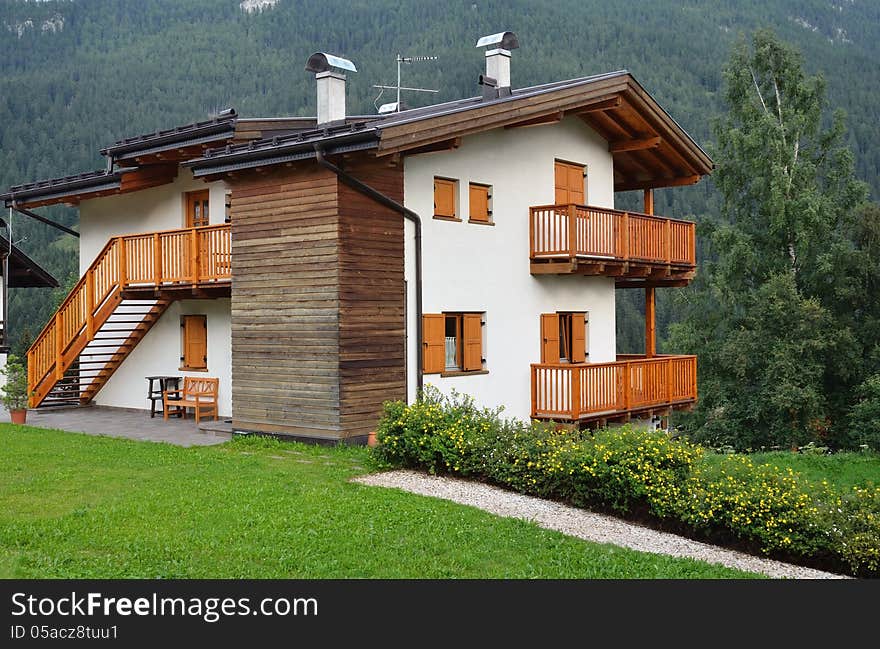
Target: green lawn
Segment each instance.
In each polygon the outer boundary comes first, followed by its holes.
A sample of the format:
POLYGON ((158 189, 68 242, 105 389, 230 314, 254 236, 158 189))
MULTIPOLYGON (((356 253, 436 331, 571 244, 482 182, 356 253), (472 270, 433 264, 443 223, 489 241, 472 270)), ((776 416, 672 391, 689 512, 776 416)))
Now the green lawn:
POLYGON ((496 517, 472 508, 397 491, 351 484, 349 478, 370 471, 370 458, 365 448, 326 448, 256 439, 238 439, 221 446, 185 449, 163 444, 146 443, 0 424, 0 578, 701 578, 732 578, 752 575, 696 561, 652 555, 573 539, 528 523, 496 517))
MULTIPOLYGON (((880 454, 867 452, 851 452, 823 455, 778 451, 772 452, 751 454, 750 457, 755 464, 767 464, 781 468, 789 468, 800 473, 809 480, 819 482, 826 480, 830 486, 842 492, 851 490, 855 486, 880 485, 880 454)), ((706 458, 709 463, 719 460, 723 455, 707 454, 706 458)))

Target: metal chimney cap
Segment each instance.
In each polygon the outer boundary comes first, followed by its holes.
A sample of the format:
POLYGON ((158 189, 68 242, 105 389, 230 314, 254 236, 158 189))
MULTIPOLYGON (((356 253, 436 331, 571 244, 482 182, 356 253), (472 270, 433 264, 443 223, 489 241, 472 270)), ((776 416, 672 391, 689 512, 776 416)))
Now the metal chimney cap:
POLYGON ((330 54, 322 52, 316 52, 310 56, 306 63, 305 70, 311 72, 318 73, 328 71, 333 67, 354 72, 358 72, 355 66, 350 60, 330 54))
POLYGON ((517 49, 519 46, 517 37, 515 33, 510 31, 505 31, 494 34, 481 37, 477 42, 475 47, 495 46, 508 50, 517 49))

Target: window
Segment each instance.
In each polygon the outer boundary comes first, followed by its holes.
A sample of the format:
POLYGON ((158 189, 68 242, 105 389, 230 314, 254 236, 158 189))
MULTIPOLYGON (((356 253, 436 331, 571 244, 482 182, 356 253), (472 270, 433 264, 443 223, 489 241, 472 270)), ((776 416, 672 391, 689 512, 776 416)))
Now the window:
POLYGON ((203 190, 201 191, 189 192, 185 194, 186 216, 186 227, 196 227, 207 226, 209 223, 209 190, 203 190))
POLYGON ((541 363, 584 363, 588 354, 586 348, 588 315, 584 312, 562 312, 541 315, 541 363))
POLYGON ((491 190, 491 186, 474 183, 469 183, 469 222, 473 223, 492 224, 492 214, 491 203, 492 199, 491 190))
POLYGON ((585 194, 586 174, 584 165, 577 164, 556 160, 555 165, 555 204, 585 204, 585 194))
POLYGON ((180 370, 188 370, 207 371, 207 319, 205 315, 186 315, 181 317, 182 342, 181 365, 180 370))
POLYGON ((434 217, 439 219, 460 220, 457 215, 457 208, 458 180, 434 177, 434 217))
POLYGON ((231 223, 231 208, 232 198, 231 191, 225 191, 225 200, 224 223, 231 223))
POLYGON ((425 374, 438 373, 453 373, 478 372, 483 370, 483 352, 482 313, 443 313, 423 315, 423 370, 425 374))

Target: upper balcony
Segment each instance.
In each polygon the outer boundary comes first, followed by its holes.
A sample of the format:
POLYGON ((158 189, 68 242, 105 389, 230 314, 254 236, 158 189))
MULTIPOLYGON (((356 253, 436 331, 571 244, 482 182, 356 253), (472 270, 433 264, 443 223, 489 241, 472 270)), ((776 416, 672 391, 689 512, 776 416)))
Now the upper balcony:
POLYGON ((694 277, 696 264, 695 243, 695 223, 639 213, 575 204, 530 207, 530 270, 532 274, 579 274, 617 277, 617 287, 652 286, 684 286, 694 277))

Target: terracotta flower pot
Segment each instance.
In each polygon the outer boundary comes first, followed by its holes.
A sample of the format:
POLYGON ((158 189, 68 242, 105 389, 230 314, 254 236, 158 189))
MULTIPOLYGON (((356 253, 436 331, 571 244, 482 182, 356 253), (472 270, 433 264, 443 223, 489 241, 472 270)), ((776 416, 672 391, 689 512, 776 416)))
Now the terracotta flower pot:
POLYGON ((368 435, 367 444, 370 447, 375 447, 376 445, 376 433, 375 431, 371 431, 368 435))
POLYGON ((10 411, 10 416, 12 424, 24 424, 26 421, 27 409, 16 409, 10 411))

